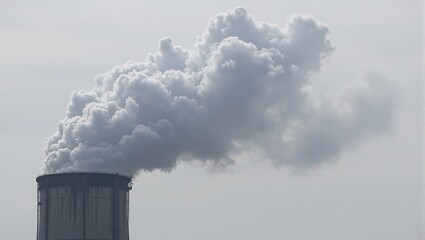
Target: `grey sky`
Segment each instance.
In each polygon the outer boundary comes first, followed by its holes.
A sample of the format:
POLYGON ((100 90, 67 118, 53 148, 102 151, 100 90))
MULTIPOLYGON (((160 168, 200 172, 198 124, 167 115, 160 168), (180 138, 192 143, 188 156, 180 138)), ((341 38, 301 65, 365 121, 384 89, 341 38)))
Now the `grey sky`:
POLYGON ((2 114, 0 125, 2 188, 6 193, 1 197, 0 239, 27 239, 35 237, 36 205, 35 178, 43 157, 44 139, 56 130, 57 120, 63 119, 71 92, 77 89, 92 89, 94 76, 128 60, 143 61, 148 54, 156 51, 159 39, 170 36, 175 44, 189 49, 205 29, 209 19, 218 13, 243 5, 256 20, 265 21, 283 26, 288 16, 294 13, 308 13, 330 28, 329 37, 336 49, 319 73, 312 75, 313 86, 331 94, 339 94, 347 84, 374 74, 398 86, 394 129, 381 136, 362 139, 338 156, 338 160, 306 173, 294 173, 284 167, 276 169, 269 162, 259 161, 256 154, 245 153, 236 165, 220 173, 211 173, 199 164, 182 164, 171 174, 157 172, 143 174, 137 179, 131 194, 131 219, 130 228, 132 239, 296 239, 422 239, 422 181, 422 121, 422 3, 418 1, 249 1, 216 1, 212 3, 196 1, 107 1, 76 1, 65 4, 57 1, 33 1, 11 2, 1 1, 0 6, 0 107, 2 114))

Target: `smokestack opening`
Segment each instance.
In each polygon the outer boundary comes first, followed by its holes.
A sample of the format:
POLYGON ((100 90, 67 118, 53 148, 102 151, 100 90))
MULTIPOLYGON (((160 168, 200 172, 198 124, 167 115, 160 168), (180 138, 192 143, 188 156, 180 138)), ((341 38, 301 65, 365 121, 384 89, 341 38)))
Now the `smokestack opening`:
POLYGON ((66 173, 42 175, 36 178, 38 184, 37 207, 37 240, 129 240, 129 190, 131 190, 131 177, 118 174, 77 172, 75 173, 66 173))

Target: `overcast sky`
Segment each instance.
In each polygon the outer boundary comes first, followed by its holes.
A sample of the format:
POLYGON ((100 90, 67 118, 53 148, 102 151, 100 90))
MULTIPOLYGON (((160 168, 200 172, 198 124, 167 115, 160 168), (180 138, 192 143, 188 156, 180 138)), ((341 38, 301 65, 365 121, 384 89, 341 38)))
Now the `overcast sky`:
MULTIPOLYGON (((32 239, 36 233, 36 177, 40 172, 44 155, 45 139, 57 130, 57 122, 65 117, 72 90, 90 90, 95 86, 94 77, 130 60, 139 61, 145 60, 148 54, 157 52, 160 38, 170 37, 175 45, 191 50, 197 37, 207 30, 209 19, 220 13, 242 6, 258 21, 264 21, 284 27, 290 15, 296 13, 309 14, 329 28, 328 37, 335 49, 323 63, 319 72, 310 76, 312 87, 326 96, 340 95, 352 83, 363 79, 378 78, 387 86, 395 86, 396 91, 392 93, 394 122, 377 134, 359 138, 330 160, 307 171, 297 171, 290 167, 259 159, 258 154, 246 152, 239 156, 235 164, 220 172, 214 171, 198 162, 179 164, 171 174, 158 171, 138 175, 131 193, 130 226, 131 239, 287 239, 294 240, 321 239, 355 239, 418 240, 423 238, 422 203, 422 65, 422 19, 422 2, 417 0, 381 1, 339 1, 335 0, 315 1, 209 1, 157 1, 42 1, 0 2, 0 108, 2 113, 0 121, 1 165, 3 172, 0 179, 3 192, 0 202, 0 239, 32 239)), ((375 96, 365 95, 369 99, 381 98, 379 94, 375 96)), ((364 114, 375 114, 365 110, 364 114)))

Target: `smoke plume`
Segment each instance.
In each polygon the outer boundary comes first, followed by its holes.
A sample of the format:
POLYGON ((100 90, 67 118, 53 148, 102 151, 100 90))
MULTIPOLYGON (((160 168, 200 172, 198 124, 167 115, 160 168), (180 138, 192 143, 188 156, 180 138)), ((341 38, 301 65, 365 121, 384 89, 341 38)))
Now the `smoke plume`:
POLYGON ((311 168, 335 159, 341 152, 371 135, 383 132, 391 124, 392 110, 391 89, 386 87, 383 80, 373 76, 361 83, 350 86, 339 96, 332 97, 322 96, 311 91, 309 76, 320 70, 321 64, 334 50, 328 38, 329 29, 309 16, 301 15, 292 15, 283 28, 269 23, 255 21, 242 7, 220 14, 210 20, 207 30, 199 37, 191 50, 174 45, 171 38, 160 39, 158 52, 150 55, 143 62, 128 62, 96 77, 94 89, 88 91, 82 90, 73 92, 64 119, 58 123, 58 129, 47 141, 45 151, 46 157, 43 168, 45 173, 73 171, 99 171, 118 172, 132 175, 143 171, 162 170, 171 172, 180 161, 198 161, 216 164, 225 164, 233 162, 232 153, 256 148, 263 158, 270 160, 277 166, 285 165, 295 168, 311 168))

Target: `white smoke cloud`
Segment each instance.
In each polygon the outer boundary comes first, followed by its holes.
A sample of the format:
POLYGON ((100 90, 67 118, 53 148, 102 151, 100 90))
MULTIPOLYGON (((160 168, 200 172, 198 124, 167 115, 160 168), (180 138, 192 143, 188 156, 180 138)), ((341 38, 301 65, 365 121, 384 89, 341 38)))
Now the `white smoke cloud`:
POLYGON ((344 150, 371 135, 385 131, 390 126, 393 110, 392 92, 380 78, 372 77, 360 85, 348 87, 342 95, 333 98, 321 96, 308 91, 309 75, 320 70, 323 59, 329 56, 334 49, 328 38, 329 29, 309 16, 294 15, 289 18, 284 28, 264 22, 256 22, 242 7, 220 14, 210 20, 207 31, 200 36, 192 49, 184 49, 173 44, 171 38, 165 38, 160 41, 158 53, 150 55, 144 62, 129 62, 95 78, 96 86, 90 91, 73 91, 65 118, 58 125, 58 131, 47 139, 46 156, 43 169, 47 173, 74 171, 103 171, 118 172, 132 175, 142 171, 162 170, 171 171, 179 161, 195 160, 220 164, 235 161, 230 156, 235 152, 251 148, 260 149, 264 158, 272 160, 276 166, 287 165, 296 168, 312 168, 335 158, 344 150))

